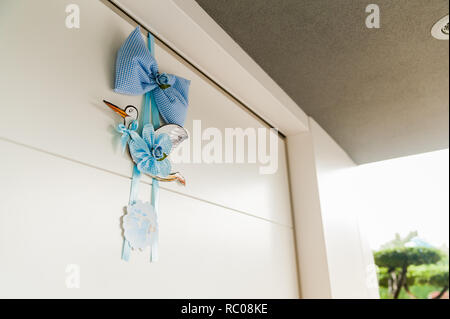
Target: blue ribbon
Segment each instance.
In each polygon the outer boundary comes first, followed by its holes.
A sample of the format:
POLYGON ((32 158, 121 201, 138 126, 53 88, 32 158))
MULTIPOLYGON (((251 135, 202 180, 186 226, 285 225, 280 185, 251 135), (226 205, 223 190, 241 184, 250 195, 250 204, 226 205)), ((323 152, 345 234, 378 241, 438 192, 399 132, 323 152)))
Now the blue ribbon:
MULTIPOLYGON (((159 181, 155 179, 152 179, 151 202, 152 205, 158 220, 158 227, 153 235, 155 239, 152 242, 150 256, 150 262, 154 262, 158 260, 158 253, 159 231, 159 181)), ((149 98, 151 102, 151 111, 152 123, 155 130, 159 128, 160 122, 159 114, 153 91, 146 92, 146 102, 149 98)), ((152 35, 148 32, 148 48, 152 56, 154 56, 154 39, 152 35)))
MULTIPOLYGON (((141 130, 147 123, 148 125, 150 118, 150 104, 151 106, 151 117, 154 128, 157 129, 160 125, 160 121, 158 109, 154 94, 155 91, 148 90, 145 94, 143 109, 141 130)), ((129 203, 130 205, 137 201, 139 181, 140 183, 141 174, 136 165, 134 165, 130 192, 129 203)), ((159 219, 159 181, 155 179, 152 179, 151 199, 151 203, 158 219, 159 219)), ((118 129, 122 134, 121 141, 123 147, 123 143, 128 143, 130 137, 133 133, 136 134, 137 125, 133 122, 129 130, 123 124, 119 125, 118 129)), ((158 260, 158 252, 159 230, 157 228, 153 235, 150 254, 150 262, 154 262, 158 260)), ((130 257, 131 247, 128 241, 124 239, 122 250, 122 259, 128 261, 130 257)), ((148 50, 153 58, 154 53, 154 37, 148 32, 148 50)), ((139 26, 132 34, 139 30, 139 26)), ((139 32, 139 38, 142 39, 139 32)), ((159 225, 159 220, 157 224, 159 225)))
MULTIPOLYGON (((135 121, 133 121, 130 126, 129 130, 125 125, 121 124, 118 125, 117 130, 122 133, 121 140, 122 151, 124 152, 126 148, 128 142, 133 134, 138 134, 135 132, 138 128, 138 123, 135 121)), ((136 165, 133 165, 133 172, 130 190, 129 205, 134 204, 138 197, 138 188, 141 176, 141 174, 136 165)), ((122 260, 128 261, 130 257, 131 246, 125 238, 123 242, 122 253, 122 260)))
MULTIPOLYGON (((134 165, 133 169, 133 173, 131 183, 130 193, 129 200, 129 205, 131 205, 135 203, 138 197, 138 191, 141 174, 138 169, 136 165, 134 165)), ((131 249, 131 246, 129 242, 124 238, 122 250, 122 259, 126 261, 129 261, 131 249)))

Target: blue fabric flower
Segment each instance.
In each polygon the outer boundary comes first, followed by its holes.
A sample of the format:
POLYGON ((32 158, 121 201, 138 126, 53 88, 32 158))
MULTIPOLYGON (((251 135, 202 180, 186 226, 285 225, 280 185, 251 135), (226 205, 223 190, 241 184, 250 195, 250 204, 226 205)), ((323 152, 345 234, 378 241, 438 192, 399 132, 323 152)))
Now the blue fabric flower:
POLYGON ((164 133, 155 136, 155 132, 153 126, 150 124, 146 124, 142 131, 142 137, 132 134, 129 144, 130 153, 140 172, 146 173, 155 176, 165 177, 170 174, 171 168, 170 162, 167 158, 172 148, 172 143, 168 135, 164 133))
POLYGON ((153 241, 157 240, 158 234, 158 223, 157 216, 154 209, 150 203, 146 202, 137 201, 127 207, 127 213, 123 218, 123 225, 125 238, 133 249, 144 249, 148 246, 151 246, 153 241))
POLYGON ((165 89, 172 86, 175 83, 176 79, 174 75, 163 73, 159 74, 158 74, 156 78, 156 81, 160 87, 160 88, 165 89))

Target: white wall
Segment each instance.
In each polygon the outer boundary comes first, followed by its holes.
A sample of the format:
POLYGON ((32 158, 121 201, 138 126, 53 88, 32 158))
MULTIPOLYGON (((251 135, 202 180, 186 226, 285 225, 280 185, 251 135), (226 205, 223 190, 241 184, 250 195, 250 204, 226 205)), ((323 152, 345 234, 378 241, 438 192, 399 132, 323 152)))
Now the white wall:
MULTIPOLYGON (((0 298, 249 298, 288 298, 297 296, 297 288, 292 229, 233 211, 229 209, 177 194, 163 189, 160 194, 160 260, 156 263, 148 263, 149 251, 133 252, 129 263, 119 260, 122 240, 119 222, 128 199, 130 179, 18 145, 0 140, 2 155, 0 174, 1 197, 0 212, 0 298), (67 289, 66 284, 66 267, 72 263, 80 266, 80 289, 67 289)), ((150 192, 150 185, 141 184, 140 197, 145 198, 150 192)))
MULTIPOLYGON (((2 0, 1 4, 0 37, 5 44, 0 53, 0 94, 2 98, 0 124, 0 297, 93 297, 266 298, 295 298, 299 296, 286 158, 284 140, 279 140, 279 170, 274 175, 259 175, 259 164, 179 164, 174 166, 187 178, 187 187, 171 184, 162 184, 160 204, 160 261, 153 264, 148 263, 148 252, 133 252, 129 264, 120 259, 122 241, 120 219, 128 200, 131 172, 131 160, 121 153, 114 126, 120 121, 101 101, 106 99, 123 106, 129 104, 140 105, 143 99, 113 93, 114 65, 117 50, 134 27, 100 1, 77 0, 81 15, 81 29, 66 29, 65 24, 65 2, 59 0, 39 1, 2 0), (81 289, 67 289, 65 268, 70 264, 80 265, 81 289)), ((185 126, 192 132, 192 120, 201 119, 203 127, 216 127, 222 130, 227 127, 267 127, 162 44, 157 41, 155 49, 161 71, 177 74, 191 80, 189 114, 185 126)), ((141 183, 141 199, 149 199, 149 178, 141 183)))

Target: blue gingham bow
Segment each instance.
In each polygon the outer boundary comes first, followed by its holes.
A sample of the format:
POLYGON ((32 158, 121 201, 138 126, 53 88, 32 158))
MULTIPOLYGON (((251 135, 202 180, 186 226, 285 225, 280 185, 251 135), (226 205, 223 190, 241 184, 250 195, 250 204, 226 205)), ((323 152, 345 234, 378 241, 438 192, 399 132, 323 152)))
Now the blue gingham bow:
POLYGON ((157 63, 147 47, 141 35, 139 25, 128 37, 121 47, 118 52, 116 64, 115 92, 132 95, 141 95, 151 91, 153 95, 155 103, 161 115, 165 122, 178 125, 183 126, 186 116, 188 104, 188 92, 190 81, 180 77, 171 74, 159 73, 157 63))

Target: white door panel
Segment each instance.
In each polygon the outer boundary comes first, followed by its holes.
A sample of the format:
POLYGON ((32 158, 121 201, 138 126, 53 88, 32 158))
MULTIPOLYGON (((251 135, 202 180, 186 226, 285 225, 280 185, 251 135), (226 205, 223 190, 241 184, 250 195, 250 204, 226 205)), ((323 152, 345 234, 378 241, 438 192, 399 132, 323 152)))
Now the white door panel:
MULTIPOLYGON (((298 298, 298 293, 292 228, 243 214, 166 190, 160 192, 160 260, 156 263, 148 263, 149 252, 133 252, 129 263, 120 260, 122 242, 120 220, 128 198, 130 179, 8 142, 0 141, 2 153, 0 169, 0 297, 56 297, 60 298, 81 297, 166 298, 298 298), (66 267, 71 264, 79 265, 80 274, 80 288, 66 288, 66 267)), ((140 199, 149 198, 150 185, 141 184, 140 199)))
MULTIPOLYGON (((0 95, 2 99, 0 122, 0 137, 54 154, 125 176, 131 176, 131 163, 129 158, 121 154, 117 136, 113 129, 120 119, 102 104, 102 100, 107 99, 119 105, 133 104, 140 106, 142 98, 113 93, 114 69, 116 52, 133 27, 100 1, 79 0, 81 19, 80 29, 68 29, 65 25, 65 2, 56 0, 50 1, 5 1, 1 2, 0 35, 3 44, 0 54, 0 95)), ((165 188, 229 208, 274 221, 284 225, 292 226, 284 142, 280 138, 278 154, 279 169, 275 175, 259 175, 259 164, 180 164, 174 166, 187 177, 187 187, 171 184, 161 185, 165 188)), ((230 98, 161 44, 156 43, 156 56, 162 71, 175 73, 191 80, 190 105, 186 126, 192 132, 192 120, 201 119, 203 127, 217 127, 223 132, 225 128, 265 127, 264 125, 243 109, 230 98)))

